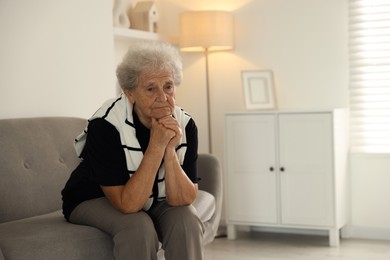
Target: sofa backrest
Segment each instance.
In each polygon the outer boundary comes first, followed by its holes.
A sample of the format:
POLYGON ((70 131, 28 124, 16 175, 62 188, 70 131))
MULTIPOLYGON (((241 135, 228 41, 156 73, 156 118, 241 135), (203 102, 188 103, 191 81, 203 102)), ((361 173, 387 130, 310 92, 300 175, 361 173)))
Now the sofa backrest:
POLYGON ((73 169, 77 166, 79 160, 73 147, 73 140, 86 126, 86 119, 63 117, 43 117, 39 118, 0 119, 0 223, 52 212, 61 208, 62 202, 60 193, 73 169))

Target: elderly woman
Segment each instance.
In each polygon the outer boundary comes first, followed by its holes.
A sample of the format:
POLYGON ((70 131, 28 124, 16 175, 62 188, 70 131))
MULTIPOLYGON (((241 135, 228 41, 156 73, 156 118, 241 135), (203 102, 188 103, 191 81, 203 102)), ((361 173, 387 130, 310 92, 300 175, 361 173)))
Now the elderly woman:
POLYGON ((106 101, 89 120, 88 126, 82 134, 76 138, 75 147, 82 161, 73 172, 62 192, 63 202, 63 212, 66 219, 72 223, 94 226, 111 235, 114 243, 114 254, 116 259, 135 259, 139 260, 156 259, 160 240, 165 253, 165 259, 203 259, 202 243, 204 228, 191 204, 195 200, 197 192, 197 149, 198 145, 197 128, 193 119, 175 104, 175 92, 182 79, 182 65, 178 51, 169 44, 156 42, 143 43, 132 46, 117 69, 117 77, 123 92, 118 98, 106 101))

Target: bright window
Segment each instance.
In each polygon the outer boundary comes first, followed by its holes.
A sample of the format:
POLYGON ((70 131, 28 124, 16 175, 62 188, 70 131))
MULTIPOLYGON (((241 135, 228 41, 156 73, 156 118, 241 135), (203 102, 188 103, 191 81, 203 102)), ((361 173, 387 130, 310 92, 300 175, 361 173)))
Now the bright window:
POLYGON ((350 79, 351 126, 351 151, 357 153, 390 153, 390 0, 350 0, 349 15, 350 79))

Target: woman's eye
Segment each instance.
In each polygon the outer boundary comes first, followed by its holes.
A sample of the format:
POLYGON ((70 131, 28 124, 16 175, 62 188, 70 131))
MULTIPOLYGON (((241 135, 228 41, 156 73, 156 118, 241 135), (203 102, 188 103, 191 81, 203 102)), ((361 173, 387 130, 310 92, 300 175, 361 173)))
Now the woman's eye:
POLYGON ((166 85, 165 88, 166 91, 170 93, 173 91, 174 87, 173 85, 166 85))

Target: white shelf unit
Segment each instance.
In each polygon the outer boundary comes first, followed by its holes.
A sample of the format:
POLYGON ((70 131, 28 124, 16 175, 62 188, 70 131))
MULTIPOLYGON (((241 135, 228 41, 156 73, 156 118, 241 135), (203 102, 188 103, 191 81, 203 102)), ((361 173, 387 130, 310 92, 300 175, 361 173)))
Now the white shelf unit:
POLYGON ((165 41, 173 44, 177 44, 178 42, 178 37, 161 35, 162 34, 155 33, 139 30, 125 28, 113 27, 113 32, 115 40, 120 40, 127 41, 141 39, 146 40, 165 41))
POLYGON ((346 225, 348 217, 347 210, 348 193, 347 188, 347 157, 348 151, 347 110, 343 109, 318 112, 275 112, 253 113, 230 113, 225 115, 225 165, 226 171, 225 186, 228 232, 228 239, 236 239, 236 226, 242 225, 249 226, 322 230, 328 231, 330 246, 339 246, 340 229, 346 225))
POLYGON ((120 40, 142 39, 151 40, 162 40, 160 36, 156 33, 152 33, 150 32, 132 29, 114 27, 113 30, 114 35, 115 39, 120 40))

